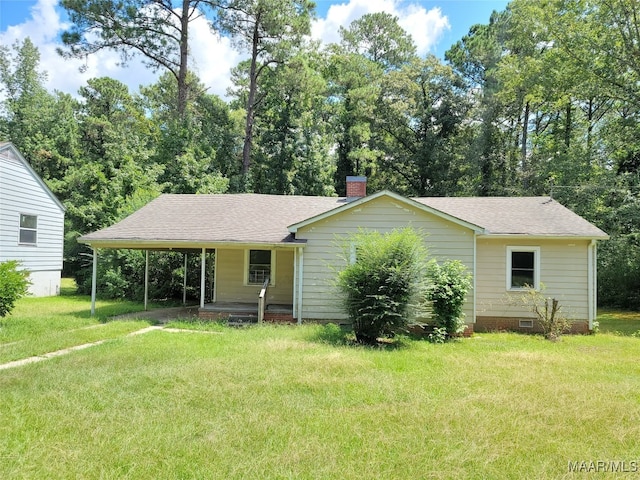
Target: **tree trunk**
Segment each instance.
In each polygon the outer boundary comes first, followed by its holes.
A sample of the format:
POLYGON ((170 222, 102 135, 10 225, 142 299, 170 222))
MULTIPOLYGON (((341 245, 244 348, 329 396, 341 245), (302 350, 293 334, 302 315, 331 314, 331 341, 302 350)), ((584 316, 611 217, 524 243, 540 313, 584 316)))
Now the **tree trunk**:
POLYGON ((245 135, 242 158, 242 172, 245 177, 248 173, 250 168, 251 161, 253 128, 255 109, 255 102, 257 86, 257 63, 259 40, 260 42, 259 33, 260 16, 258 13, 254 26, 252 44, 252 53, 249 77, 249 90, 248 94, 245 131, 245 135))
POLYGON ((564 137, 565 148, 567 152, 570 147, 571 138, 572 122, 572 105, 570 100, 566 107, 564 137))
POLYGON ((526 192, 529 186, 529 167, 527 157, 528 128, 530 112, 530 106, 529 102, 526 102, 522 122, 522 130, 521 153, 521 165, 523 176, 523 186, 526 192))
POLYGON ((180 62, 178 76, 178 102, 177 106, 178 114, 182 119, 186 111, 188 96, 187 74, 188 70, 188 35, 190 8, 190 0, 183 0, 182 3, 181 24, 180 39, 180 62))

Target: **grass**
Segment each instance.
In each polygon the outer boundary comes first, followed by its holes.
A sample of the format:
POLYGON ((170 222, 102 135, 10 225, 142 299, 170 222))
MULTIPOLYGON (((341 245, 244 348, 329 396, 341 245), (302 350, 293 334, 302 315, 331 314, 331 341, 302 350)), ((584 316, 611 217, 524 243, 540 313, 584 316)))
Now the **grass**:
MULTIPOLYGON (((341 343, 335 329, 317 326, 229 328, 213 325, 216 334, 154 332, 139 336, 114 338, 101 345, 43 362, 0 372, 0 478, 207 479, 370 479, 599 478, 603 475, 568 472, 568 461, 639 461, 640 441, 640 338, 618 335, 568 336, 554 344, 539 337, 504 333, 484 334, 440 346, 405 338, 397 349, 351 347, 341 343)), ((176 322, 171 326, 190 327, 190 323, 176 322)))
POLYGON ((635 334, 640 335, 640 312, 634 312, 605 309, 600 309, 598 317, 600 331, 604 333, 613 333, 621 335, 631 335, 635 334))
POLYGON ((77 345, 120 336, 148 325, 148 322, 114 321, 109 320, 112 316, 141 310, 140 304, 135 302, 96 301, 96 316, 90 316, 90 298, 75 294, 73 282, 64 278, 60 296, 44 298, 25 297, 18 302, 12 314, 0 320, 0 363, 42 354, 77 345))

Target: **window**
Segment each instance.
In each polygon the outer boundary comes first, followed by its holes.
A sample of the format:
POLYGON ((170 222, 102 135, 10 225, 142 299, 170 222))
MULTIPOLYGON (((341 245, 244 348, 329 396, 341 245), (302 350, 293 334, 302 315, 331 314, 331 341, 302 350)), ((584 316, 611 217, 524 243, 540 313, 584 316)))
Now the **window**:
POLYGON ((37 216, 33 215, 20 214, 19 244, 28 244, 35 245, 37 242, 37 216))
POLYGON ((246 283, 250 285, 259 284, 259 285, 263 284, 266 279, 270 276, 270 284, 273 285, 274 281, 274 270, 273 265, 275 254, 269 250, 247 250, 247 279, 246 283))
POLYGON ((528 288, 539 289, 540 257, 540 251, 539 247, 507 247, 507 290, 522 290, 528 288))

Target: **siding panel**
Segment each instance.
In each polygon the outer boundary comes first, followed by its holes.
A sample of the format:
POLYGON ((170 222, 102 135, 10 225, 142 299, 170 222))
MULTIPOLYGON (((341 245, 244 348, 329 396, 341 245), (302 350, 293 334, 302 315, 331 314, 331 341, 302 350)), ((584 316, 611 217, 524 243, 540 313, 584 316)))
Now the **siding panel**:
MULTIPOLYGON (((218 249, 217 271, 216 275, 217 287, 217 300, 221 302, 236 302, 257 303, 258 295, 261 289, 260 285, 244 285, 245 249, 218 249)), ((293 263, 294 255, 292 249, 276 249, 276 258, 275 285, 269 287, 267 291, 267 304, 292 304, 293 292, 293 263)))
MULTIPOLYGON (((33 272, 58 271, 62 270, 64 218, 64 212, 23 161, 14 152, 12 147, 5 147, 0 152, 0 261, 11 260, 19 260, 29 270, 33 272), (38 220, 36 245, 20 245, 18 241, 20 214, 36 215, 38 220)), ((34 281, 41 277, 47 285, 42 287, 35 285, 32 289, 37 294, 56 293, 59 287, 51 286, 57 277, 33 275, 34 281)))
MULTIPOLYGON (((340 303, 340 296, 334 284, 336 273, 345 266, 340 254, 341 246, 345 243, 350 235, 364 229, 388 232, 394 229, 410 226, 425 233, 425 242, 431 256, 440 260, 449 259, 461 260, 471 272, 473 268, 473 248, 474 236, 473 231, 387 197, 380 197, 353 209, 329 217, 301 228, 297 234, 297 238, 309 241, 304 250, 304 269, 303 318, 310 319, 341 320, 345 318, 340 303)), ((469 322, 473 319, 473 296, 471 292, 465 304, 465 313, 469 322)))
POLYGON ((506 274, 507 246, 540 246, 540 280, 544 287, 545 296, 558 299, 564 311, 570 318, 583 320, 588 318, 588 241, 537 240, 521 240, 513 241, 501 239, 478 239, 477 256, 477 312, 478 316, 532 318, 533 314, 524 307, 517 304, 517 298, 523 294, 516 292, 508 292, 506 288, 506 274))

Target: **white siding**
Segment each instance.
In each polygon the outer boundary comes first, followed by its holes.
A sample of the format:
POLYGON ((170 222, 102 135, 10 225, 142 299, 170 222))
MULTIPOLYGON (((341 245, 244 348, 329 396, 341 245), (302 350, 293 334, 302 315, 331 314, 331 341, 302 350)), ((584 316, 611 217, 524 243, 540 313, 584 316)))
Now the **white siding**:
POLYGON ((514 240, 479 238, 477 246, 477 315, 491 317, 533 317, 532 313, 518 303, 518 297, 523 294, 519 292, 508 292, 506 286, 506 276, 507 246, 540 247, 540 281, 543 286, 544 295, 558 299, 565 313, 572 319, 584 320, 588 319, 588 249, 589 241, 581 240, 572 241, 566 240, 514 240))
MULTIPOLYGON (((474 234, 471 230, 388 197, 380 197, 353 208, 301 228, 295 236, 299 239, 307 239, 307 244, 304 249, 304 258, 303 319, 312 319, 336 320, 346 318, 340 306, 340 297, 334 285, 336 274, 344 265, 341 256, 340 248, 350 234, 356 233, 360 228, 385 232, 410 226, 425 233, 425 243, 429 249, 430 256, 440 259, 456 259, 464 263, 472 273, 473 267, 473 252, 474 234)), ((473 294, 471 291, 465 306, 466 322, 473 322, 473 294)))
MULTIPOLYGON (((33 272, 59 272, 62 268, 64 220, 64 212, 21 159, 14 154, 11 147, 0 151, 0 261, 19 260, 25 268, 33 272), (37 245, 19 245, 19 236, 20 214, 37 215, 37 245)), ((33 275, 32 282, 38 278, 47 278, 45 286, 34 285, 31 290, 38 292, 50 291, 50 280, 47 275, 39 276, 33 275)))

